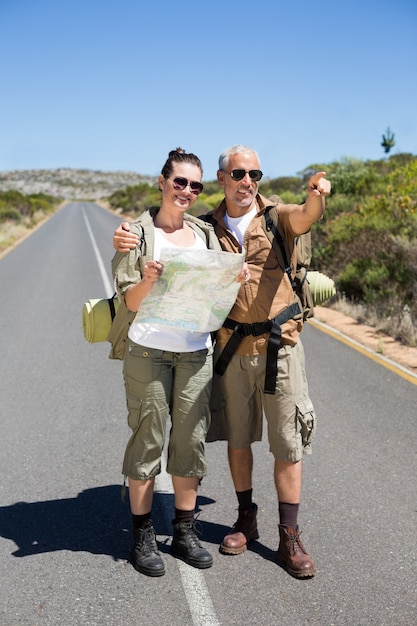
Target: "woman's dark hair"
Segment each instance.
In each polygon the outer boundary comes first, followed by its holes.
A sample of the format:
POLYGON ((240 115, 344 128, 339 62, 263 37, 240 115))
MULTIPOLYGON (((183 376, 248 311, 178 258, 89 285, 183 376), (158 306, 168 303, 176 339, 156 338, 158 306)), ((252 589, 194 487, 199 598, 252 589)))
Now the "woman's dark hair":
POLYGON ((169 155, 161 171, 162 176, 167 180, 171 175, 173 170, 174 164, 179 163, 188 163, 197 166, 203 175, 203 170, 201 162, 199 158, 195 154, 191 153, 187 153, 181 148, 177 148, 169 152, 169 155))

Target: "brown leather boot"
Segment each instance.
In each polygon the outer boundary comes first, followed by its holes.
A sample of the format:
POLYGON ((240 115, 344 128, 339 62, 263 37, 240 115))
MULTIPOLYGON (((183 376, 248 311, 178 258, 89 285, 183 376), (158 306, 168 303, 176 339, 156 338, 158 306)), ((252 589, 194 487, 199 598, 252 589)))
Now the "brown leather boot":
POLYGON ((280 542, 277 554, 277 561, 286 568, 288 573, 297 578, 302 578, 313 577, 316 572, 314 564, 311 558, 307 553, 301 541, 298 526, 294 529, 287 526, 279 525, 280 542))
POLYGON ((238 519, 232 528, 232 532, 225 536, 219 548, 221 553, 235 555, 242 553, 247 549, 247 545, 251 540, 259 538, 257 527, 257 505, 253 503, 251 509, 239 511, 238 519))

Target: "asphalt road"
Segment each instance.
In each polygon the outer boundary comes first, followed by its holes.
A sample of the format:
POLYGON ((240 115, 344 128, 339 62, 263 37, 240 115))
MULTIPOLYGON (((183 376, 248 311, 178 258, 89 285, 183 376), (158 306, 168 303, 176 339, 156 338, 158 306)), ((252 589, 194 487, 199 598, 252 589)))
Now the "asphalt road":
POLYGON ((173 498, 169 479, 164 473, 158 482, 154 517, 167 574, 156 580, 138 574, 127 562, 131 536, 128 503, 121 500, 121 464, 128 433, 120 363, 108 360, 108 344, 88 344, 82 335, 81 310, 86 299, 110 296, 111 237, 118 218, 94 204, 72 203, 62 209, 0 261, 0 438, 0 625, 133 626, 139 625, 312 626, 349 625, 410 626, 416 622, 416 569, 417 386, 310 325, 303 333, 311 395, 318 415, 318 431, 312 455, 305 458, 303 494, 300 519, 304 543, 316 562, 318 574, 311 580, 294 580, 273 561, 278 544, 277 507, 272 478, 272 460, 266 441, 255 445, 255 499, 258 505, 260 538, 245 554, 229 558, 218 553, 219 542, 236 517, 236 502, 223 443, 208 445, 209 476, 203 481, 199 497, 200 523, 204 543, 214 556, 214 566, 202 573, 174 559, 169 552, 173 498))

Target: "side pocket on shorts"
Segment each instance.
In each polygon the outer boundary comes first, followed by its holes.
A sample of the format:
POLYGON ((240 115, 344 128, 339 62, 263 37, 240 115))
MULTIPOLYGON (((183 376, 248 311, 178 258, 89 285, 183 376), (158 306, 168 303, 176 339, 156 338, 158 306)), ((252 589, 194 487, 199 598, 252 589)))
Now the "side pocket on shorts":
POLYGON ((301 436, 303 451, 306 454, 311 454, 311 444, 314 438, 316 430, 316 417, 313 405, 310 403, 302 403, 297 406, 297 427, 301 436))

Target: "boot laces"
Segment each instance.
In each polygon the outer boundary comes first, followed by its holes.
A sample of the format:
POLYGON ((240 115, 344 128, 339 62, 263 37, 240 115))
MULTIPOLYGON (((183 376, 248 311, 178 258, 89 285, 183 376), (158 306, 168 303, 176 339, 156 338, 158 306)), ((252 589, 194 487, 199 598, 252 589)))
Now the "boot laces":
POLYGON ((297 549, 302 551, 302 552, 306 554, 306 552, 304 548, 300 538, 301 532, 297 532, 296 534, 288 534, 291 544, 291 550, 294 555, 297 550, 297 549))
POLYGON ((155 532, 153 526, 149 525, 141 529, 138 542, 138 546, 145 554, 149 554, 153 552, 157 552, 157 549, 155 537, 155 532))
POLYGON ((285 533, 288 539, 290 553, 294 555, 296 553, 297 549, 302 551, 304 554, 308 554, 305 549, 300 538, 302 531, 293 530, 295 532, 289 532, 284 526, 283 528, 285 533))
POLYGON ((198 537, 196 525, 196 521, 195 519, 188 523, 187 524, 187 537, 192 547, 202 547, 198 537))

